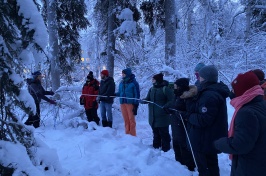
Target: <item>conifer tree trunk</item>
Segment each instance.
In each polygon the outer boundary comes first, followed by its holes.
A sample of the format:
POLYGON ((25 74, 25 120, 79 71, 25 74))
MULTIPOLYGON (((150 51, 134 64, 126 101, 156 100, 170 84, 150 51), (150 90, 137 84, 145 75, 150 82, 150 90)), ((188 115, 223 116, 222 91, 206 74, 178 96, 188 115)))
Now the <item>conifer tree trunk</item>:
POLYGON ((245 35, 245 39, 248 39, 250 34, 251 22, 251 2, 250 0, 246 0, 246 28, 245 35))
POLYGON ((56 0, 46 0, 47 6, 47 17, 48 23, 49 41, 50 51, 51 69, 52 88, 54 91, 57 90, 60 86, 60 74, 58 56, 59 51, 58 40, 58 34, 57 32, 58 30, 56 18, 56 0))
POLYGON ((109 0, 108 13, 108 32, 107 55, 107 69, 109 72, 110 76, 113 76, 114 74, 114 64, 115 46, 115 38, 114 34, 115 24, 115 16, 114 12, 115 2, 114 0, 109 0))
POLYGON ((175 0, 165 0, 165 64, 170 66, 172 62, 172 61, 176 59, 176 24, 175 5, 175 0))

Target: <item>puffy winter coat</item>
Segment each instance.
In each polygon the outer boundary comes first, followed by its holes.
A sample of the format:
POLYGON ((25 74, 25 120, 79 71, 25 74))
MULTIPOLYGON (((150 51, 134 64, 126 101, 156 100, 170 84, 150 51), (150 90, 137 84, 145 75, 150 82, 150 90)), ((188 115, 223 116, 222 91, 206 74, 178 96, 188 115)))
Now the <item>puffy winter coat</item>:
MULTIPOLYGON (((111 77, 106 77, 106 78, 101 80, 100 82, 99 95, 104 96, 114 96, 115 94, 115 83, 113 78, 111 77)), ((114 102, 114 98, 112 97, 99 97, 100 99, 100 101, 102 101, 106 103, 112 103, 114 102)))
POLYGON ((120 82, 118 92, 117 91, 116 96, 121 97, 125 97, 130 98, 128 99, 124 98, 120 98, 120 104, 139 104, 138 100, 135 100, 140 98, 139 85, 135 78, 135 76, 136 75, 132 74, 128 77, 126 77, 120 82), (131 98, 136 98, 134 99, 130 99, 131 98))
POLYGON ((98 95, 99 87, 99 82, 95 79, 90 80, 92 81, 87 81, 84 85, 82 89, 82 94, 80 98, 83 99, 84 107, 86 109, 98 108, 98 104, 96 100, 97 96, 96 95, 98 95), (94 95, 95 96, 88 96, 90 95, 94 95))
POLYGON ((170 115, 166 113, 161 107, 166 107, 170 107, 172 102, 174 99, 174 95, 173 90, 168 87, 168 83, 167 81, 163 81, 163 83, 158 85, 153 85, 152 89, 151 87, 145 99, 144 100, 150 101, 155 103, 157 104, 149 103, 148 107, 149 109, 149 123, 151 127, 166 127, 170 125, 170 115), (163 90, 164 88, 162 87, 165 87, 165 91, 163 90), (157 105, 162 106, 160 107, 157 106, 157 105))
POLYGON ((233 158, 231 168, 231 176, 261 176, 265 175, 266 161, 266 101, 264 101, 262 96, 257 96, 251 101, 240 108, 235 117, 234 126, 234 136, 231 138, 225 137, 215 141, 216 148, 225 153, 233 154, 233 158))
POLYGON ((207 83, 200 85, 200 87, 197 96, 190 98, 186 100, 187 118, 188 123, 187 124, 188 132, 194 152, 195 151, 208 154, 215 154, 220 152, 214 147, 213 142, 219 138, 227 136, 228 128, 227 112, 226 99, 229 95, 230 90, 224 83, 220 82, 221 83, 207 83))

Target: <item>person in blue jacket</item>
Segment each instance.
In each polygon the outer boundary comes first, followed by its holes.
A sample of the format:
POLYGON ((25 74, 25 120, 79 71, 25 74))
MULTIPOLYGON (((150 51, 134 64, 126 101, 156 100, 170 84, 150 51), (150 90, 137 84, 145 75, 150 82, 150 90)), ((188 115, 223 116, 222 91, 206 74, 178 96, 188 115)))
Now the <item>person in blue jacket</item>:
POLYGON ((122 81, 120 82, 118 91, 116 94, 117 97, 120 97, 120 104, 122 115, 124 119, 125 125, 125 133, 134 136, 136 136, 136 126, 135 115, 137 115, 137 110, 139 105, 139 101, 140 95, 139 85, 135 78, 135 76, 132 72, 130 68, 127 68, 122 71, 122 81))

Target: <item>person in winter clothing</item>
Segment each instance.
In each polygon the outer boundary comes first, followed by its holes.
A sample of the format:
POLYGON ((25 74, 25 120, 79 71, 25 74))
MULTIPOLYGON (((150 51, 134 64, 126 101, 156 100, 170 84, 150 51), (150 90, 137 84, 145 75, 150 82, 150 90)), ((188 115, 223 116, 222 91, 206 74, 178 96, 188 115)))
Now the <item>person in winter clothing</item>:
POLYGON ((171 117, 170 119, 172 132, 172 139, 173 147, 175 154, 175 159, 183 165, 187 166, 189 170, 194 171, 195 165, 193 159, 192 154, 187 145, 187 138, 185 130, 185 126, 187 129, 187 121, 183 119, 184 125, 182 122, 182 118, 181 120, 182 114, 180 117, 180 113, 186 111, 186 107, 185 100, 188 96, 188 94, 192 96, 195 96, 196 91, 190 91, 189 83, 189 79, 187 78, 180 78, 175 81, 174 85, 174 89, 175 99, 173 103, 172 107, 168 108, 170 112, 173 108, 177 110, 171 117))
POLYGON ((87 79, 85 85, 84 83, 82 90, 82 94, 80 97, 80 104, 84 106, 87 118, 89 122, 94 121, 98 126, 100 120, 97 114, 98 104, 98 103, 96 100, 96 95, 98 95, 99 87, 99 82, 93 77, 93 73, 91 70, 87 76, 87 79))
POLYGON ((134 136, 136 136, 136 126, 135 115, 137 115, 137 111, 139 104, 138 98, 139 99, 140 98, 140 94, 139 85, 135 78, 135 76, 132 72, 130 68, 127 68, 122 71, 122 81, 120 82, 118 91, 115 96, 121 97, 120 100, 120 104, 122 115, 124 119, 125 125, 125 133, 134 136), (127 98, 122 98, 122 97, 126 97, 127 98))
POLYGON ((226 99, 229 95, 230 91, 228 87, 222 82, 218 83, 218 71, 215 66, 209 65, 211 66, 205 66, 199 70, 200 84, 198 87, 198 91, 195 97, 187 99, 186 106, 186 113, 183 114, 183 118, 187 119, 187 128, 192 147, 195 156, 197 167, 198 165, 199 176, 219 176, 218 155, 219 151, 214 147, 213 142, 219 138, 227 136, 228 123, 227 120, 227 112, 226 99))
POLYGON ((141 101, 140 102, 144 104, 148 101, 154 102, 155 103, 150 103, 148 104, 149 112, 149 123, 152 129, 153 133, 153 147, 157 149, 161 147, 161 149, 166 153, 169 149, 170 151, 170 146, 171 138, 169 132, 170 119, 170 115, 167 110, 163 110, 170 106, 173 100, 174 100, 174 96, 173 92, 168 86, 168 81, 164 80, 163 79, 163 75, 164 74, 160 73, 155 75, 154 75, 152 79, 153 86, 149 89, 147 96, 141 101), (165 107, 163 108, 158 107, 158 105, 162 107, 165 107))
POLYGON ((113 78, 109 76, 109 74, 108 70, 102 70, 101 73, 101 78, 99 91, 99 95, 97 98, 97 100, 100 104, 100 110, 102 121, 102 126, 104 127, 108 127, 112 128, 113 121, 112 110, 112 105, 114 101, 114 97, 110 97, 115 95, 115 83, 113 78))
POLYGON ((235 109, 230 125, 227 137, 223 137, 215 141, 214 144, 217 149, 222 152, 230 154, 229 158, 232 160, 231 169, 231 176, 260 176, 265 175, 266 161, 266 116, 266 103, 263 99, 263 91, 259 84, 259 80, 256 76, 252 71, 245 72, 247 73, 240 74, 235 78, 231 84, 236 97, 232 99, 230 103, 235 109))
POLYGON ((265 76, 264 72, 260 69, 257 69, 253 70, 253 71, 258 78, 260 82, 260 84, 262 88, 264 91, 264 98, 266 101, 266 83, 265 76))
POLYGON ((52 91, 45 91, 41 83, 41 78, 42 80, 43 76, 40 71, 35 71, 37 72, 32 73, 32 79, 28 79, 28 90, 32 97, 33 97, 36 107, 36 114, 30 114, 28 118, 25 123, 27 125, 32 125, 36 128, 38 128, 40 125, 40 105, 41 99, 42 99, 52 104, 56 105, 56 103, 54 100, 50 99, 44 95, 54 95, 54 92, 52 91))
POLYGON ((201 62, 197 64, 194 69, 194 73, 196 77, 197 81, 196 79, 195 85, 198 86, 200 85, 199 74, 200 69, 204 67, 205 65, 205 64, 201 62))

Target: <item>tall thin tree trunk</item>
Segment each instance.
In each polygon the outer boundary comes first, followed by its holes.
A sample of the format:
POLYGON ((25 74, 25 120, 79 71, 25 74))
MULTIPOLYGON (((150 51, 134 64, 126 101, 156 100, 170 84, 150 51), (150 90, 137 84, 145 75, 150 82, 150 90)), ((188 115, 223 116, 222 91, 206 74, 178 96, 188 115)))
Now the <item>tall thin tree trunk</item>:
POLYGON ((171 65, 172 61, 176 58, 176 23, 175 0, 165 0, 165 64, 167 65, 171 65))
POLYGON ((58 89, 60 86, 60 74, 58 56, 59 49, 58 42, 58 30, 56 18, 56 0, 46 0, 47 6, 47 15, 48 23, 49 41, 50 50, 51 68, 51 74, 52 84, 52 88, 54 91, 58 89))
POLYGON ((115 25, 114 20, 115 22, 115 16, 114 12, 115 2, 114 0, 109 0, 108 13, 108 32, 107 55, 108 56, 107 61, 107 68, 111 77, 112 76, 114 75, 114 64, 115 46, 115 38, 114 33, 115 25))
POLYGON ((187 39, 190 43, 192 36, 192 21, 193 9, 192 2, 188 2, 187 5, 188 10, 187 17, 187 39))
POLYGON ((251 25, 251 2, 250 0, 246 0, 246 24, 245 39, 247 40, 249 38, 251 25))

